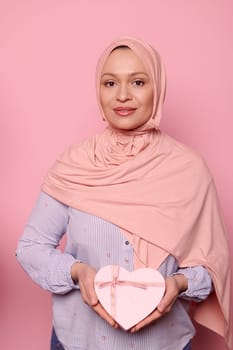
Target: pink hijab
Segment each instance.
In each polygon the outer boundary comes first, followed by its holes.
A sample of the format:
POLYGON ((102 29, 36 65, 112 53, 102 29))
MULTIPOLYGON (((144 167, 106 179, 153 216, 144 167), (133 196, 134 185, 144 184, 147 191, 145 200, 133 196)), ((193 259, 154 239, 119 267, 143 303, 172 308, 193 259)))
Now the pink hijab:
POLYGON ((135 130, 124 132, 108 127, 101 133, 78 145, 71 147, 59 157, 45 179, 42 190, 63 203, 80 210, 100 217, 117 225, 134 247, 135 268, 145 266, 157 268, 170 253, 176 258, 180 267, 202 265, 206 267, 211 275, 216 290, 206 300, 196 306, 194 318, 200 323, 225 337, 229 349, 231 342, 230 317, 230 278, 228 245, 221 217, 214 183, 212 177, 200 156, 160 131, 159 127, 166 87, 166 75, 159 54, 147 44, 135 38, 124 38, 111 43, 101 56, 97 66, 96 81, 97 98, 102 115, 103 111, 100 104, 99 92, 101 75, 104 63, 113 49, 121 45, 126 45, 138 55, 144 63, 151 81, 154 93, 153 113, 149 121, 141 127, 135 130))

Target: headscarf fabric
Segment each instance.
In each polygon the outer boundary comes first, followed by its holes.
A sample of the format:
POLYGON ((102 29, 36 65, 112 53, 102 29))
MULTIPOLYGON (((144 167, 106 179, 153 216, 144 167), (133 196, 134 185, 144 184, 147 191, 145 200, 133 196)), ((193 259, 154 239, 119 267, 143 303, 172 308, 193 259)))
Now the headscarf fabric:
POLYGON ((135 268, 146 267, 157 268, 170 253, 176 258, 180 267, 189 267, 197 265, 204 265, 211 275, 215 291, 203 302, 197 304, 193 317, 200 323, 225 337, 230 350, 231 339, 230 277, 228 243, 223 224, 214 182, 210 173, 201 157, 182 144, 160 131, 159 127, 166 90, 166 73, 159 54, 149 45, 140 40, 132 38, 124 38, 115 41, 106 48, 99 60, 96 73, 96 84, 97 98, 102 115, 104 116, 100 101, 100 82, 104 64, 114 48, 122 45, 127 46, 143 61, 152 85, 154 98, 151 118, 142 126, 134 130, 126 131, 115 129, 109 126, 101 133, 77 145, 72 146, 59 157, 48 173, 42 186, 43 191, 65 204, 77 209, 100 217, 117 225, 133 246, 135 268))

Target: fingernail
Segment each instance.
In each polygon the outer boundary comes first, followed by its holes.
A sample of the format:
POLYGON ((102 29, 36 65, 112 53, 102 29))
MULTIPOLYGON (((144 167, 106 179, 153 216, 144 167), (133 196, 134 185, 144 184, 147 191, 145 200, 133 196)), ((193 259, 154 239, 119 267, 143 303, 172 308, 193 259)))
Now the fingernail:
POLYGON ((156 309, 161 313, 163 313, 164 309, 163 305, 161 305, 156 309))

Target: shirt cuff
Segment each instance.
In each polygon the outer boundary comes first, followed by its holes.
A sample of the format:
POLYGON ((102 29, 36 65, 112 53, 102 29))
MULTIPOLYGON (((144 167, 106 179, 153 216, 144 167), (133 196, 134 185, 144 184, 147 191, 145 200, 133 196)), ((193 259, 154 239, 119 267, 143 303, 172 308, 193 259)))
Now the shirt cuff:
POLYGON ((188 288, 184 291, 179 294, 179 297, 186 299, 192 300, 198 302, 205 300, 212 291, 213 290, 211 277, 210 276, 206 268, 200 265, 197 266, 178 269, 176 273, 172 274, 174 275, 178 274, 182 274, 187 278, 188 282, 188 288))
POLYGON ((70 265, 67 270, 66 273, 67 282, 70 288, 78 290, 80 289, 79 284, 80 283, 74 283, 74 282, 71 276, 71 268, 74 263, 82 263, 84 262, 78 259, 75 259, 70 265))

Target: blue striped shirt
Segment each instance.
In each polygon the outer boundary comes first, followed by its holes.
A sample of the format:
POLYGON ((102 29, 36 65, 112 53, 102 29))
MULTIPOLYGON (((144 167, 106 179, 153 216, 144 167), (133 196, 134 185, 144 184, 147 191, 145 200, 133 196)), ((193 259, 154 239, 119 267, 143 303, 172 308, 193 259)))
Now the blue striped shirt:
POLYGON ((56 333, 60 341, 66 350, 110 350, 132 350, 181 350, 196 333, 188 314, 188 303, 186 299, 203 300, 208 296, 212 289, 211 279, 206 269, 201 266, 191 268, 179 269, 175 258, 170 255, 161 265, 159 270, 164 277, 171 275, 178 272, 185 274, 188 279, 188 289, 182 293, 173 306, 171 311, 153 324, 146 327, 140 331, 132 334, 121 329, 114 329, 102 319, 87 305, 82 300, 78 285, 73 284, 70 273, 72 264, 80 260, 98 269, 109 264, 119 265, 130 271, 133 271, 133 250, 131 245, 122 234, 117 226, 102 219, 67 206, 61 203, 42 192, 39 197, 19 242, 17 250, 17 257, 20 263, 33 280, 43 288, 53 293, 53 320, 56 333), (66 234, 66 246, 64 252, 56 248, 65 232, 66 234))

